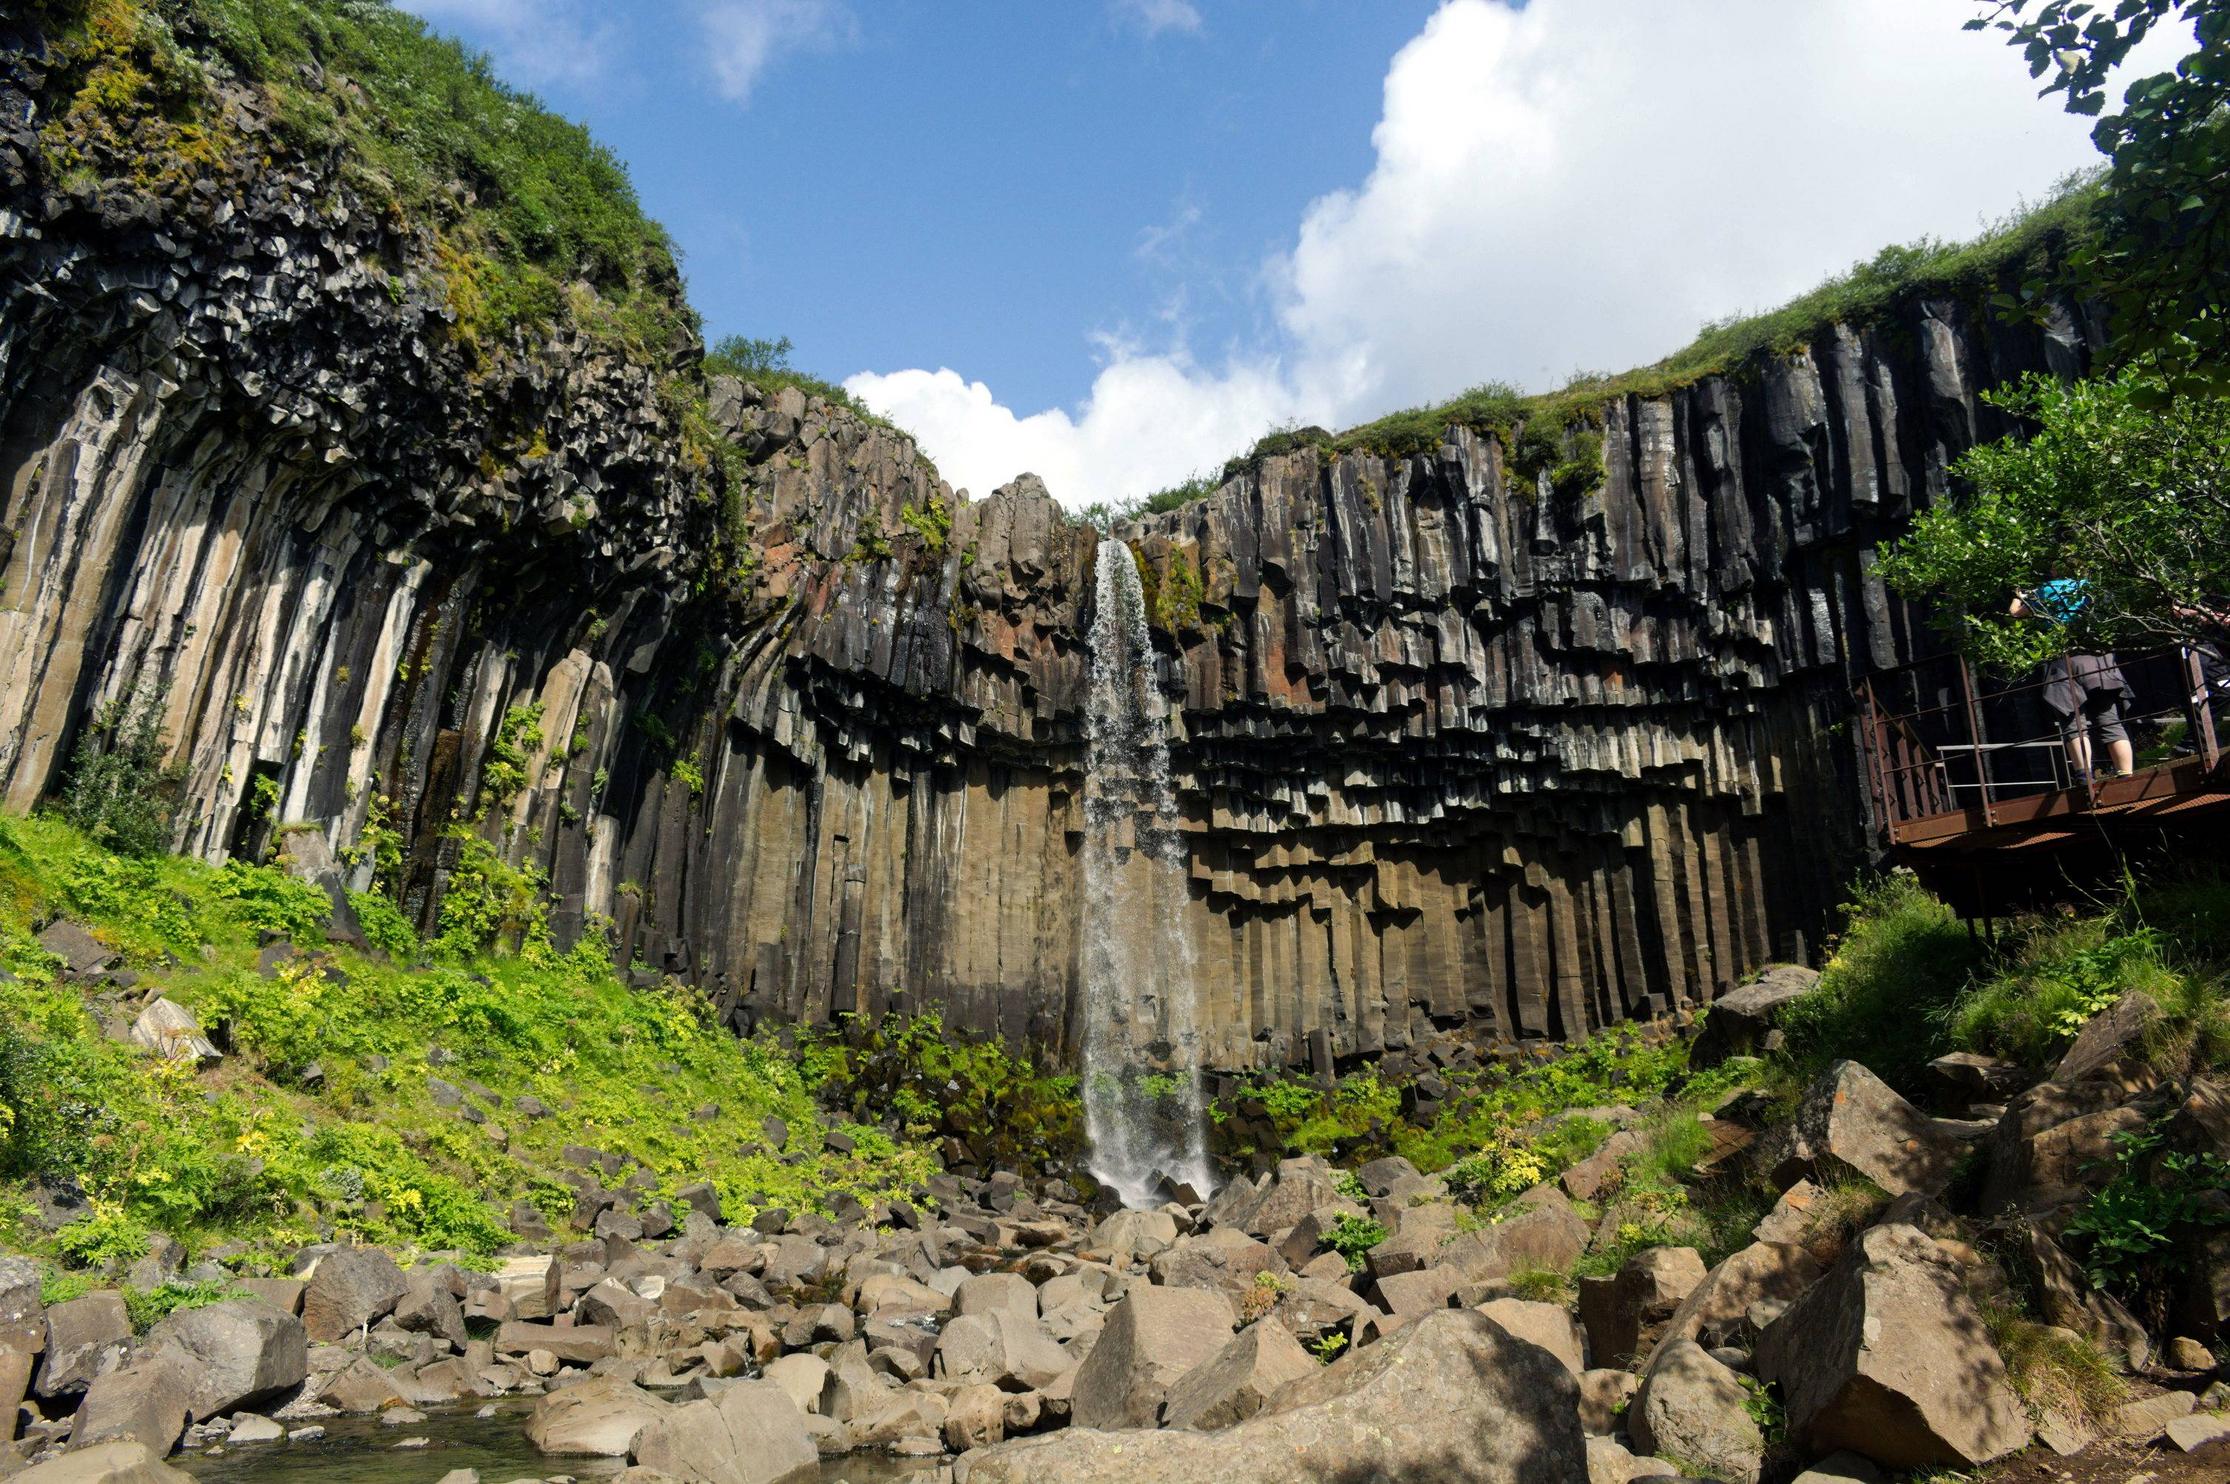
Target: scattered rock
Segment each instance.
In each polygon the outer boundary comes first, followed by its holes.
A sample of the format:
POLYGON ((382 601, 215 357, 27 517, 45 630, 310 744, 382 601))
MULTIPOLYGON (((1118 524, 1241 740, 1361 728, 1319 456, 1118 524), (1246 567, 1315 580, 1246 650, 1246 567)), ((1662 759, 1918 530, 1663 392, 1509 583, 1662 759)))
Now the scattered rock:
POLYGON ((1169 1388, 1193 1368, 1217 1355, 1231 1336, 1235 1318, 1232 1306, 1219 1292, 1136 1286, 1109 1311, 1101 1335, 1075 1376, 1071 1407, 1072 1423, 1081 1429, 1153 1427, 1169 1388))
POLYGON ((2017 1450, 2027 1442, 2030 1428, 1952 1254, 1915 1227, 1893 1222, 1862 1233, 1828 1275, 1796 1301, 1761 1335, 1756 1352, 1757 1372, 1780 1387, 1792 1439, 1817 1451, 1851 1450, 1898 1469, 1975 1467, 2017 1450))
POLYGON ((674 1410, 672 1404, 631 1383, 611 1377, 593 1379, 547 1394, 537 1402, 525 1428, 528 1441, 545 1454, 626 1457, 641 1430, 674 1410))
POLYGON ((696 1484, 816 1484, 820 1477, 819 1456, 800 1413, 782 1387, 766 1381, 740 1381, 728 1385, 714 1397, 676 1407, 645 1427, 635 1441, 632 1457, 636 1464, 696 1484))
POLYGON ((1641 1384, 1628 1413, 1628 1431, 1638 1449, 1696 1463, 1730 1484, 1756 1484, 1761 1472, 1765 1443, 1760 1429, 1746 1407, 1747 1394, 1735 1373, 1691 1341, 1677 1340, 1670 1345, 1641 1384))
POLYGON ((1081 1427, 964 1454, 955 1470, 957 1484, 1333 1484, 1337 1481, 1462 1479, 1468 1484, 1577 1484, 1588 1477, 1585 1444, 1577 1420, 1577 1383, 1554 1358, 1468 1310, 1435 1313, 1286 1387, 1257 1416, 1220 1431, 1103 1432, 1081 1427))

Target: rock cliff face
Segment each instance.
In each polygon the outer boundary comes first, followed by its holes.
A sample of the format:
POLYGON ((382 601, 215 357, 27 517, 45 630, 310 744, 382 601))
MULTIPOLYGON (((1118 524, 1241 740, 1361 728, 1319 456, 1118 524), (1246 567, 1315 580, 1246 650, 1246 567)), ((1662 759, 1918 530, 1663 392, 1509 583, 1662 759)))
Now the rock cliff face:
MULTIPOLYGON (((609 919, 618 952, 699 985, 740 1023, 941 1006, 958 1023, 1072 1051, 1084 684, 1096 533, 1068 521, 1030 478, 977 502, 948 492, 904 436, 797 393, 715 382, 710 413, 740 453, 703 500, 657 369, 562 335, 479 365, 458 351, 418 241, 312 170, 251 171, 152 212, 42 178, 25 123, 0 139, 0 786, 19 809, 59 786, 75 743, 105 706, 155 693, 186 780, 178 846, 210 857, 265 848, 280 823, 315 825, 344 856, 395 831, 402 899, 430 924, 470 837, 546 874, 564 936, 609 919)), ((1913 301, 1893 320, 1658 397, 1602 406, 1603 471, 1580 495, 1512 477, 1497 439, 1458 427, 1427 455, 1288 453, 1128 532, 1152 590, 1194 886, 1189 911, 1211 1060, 1225 1066, 1368 1054, 1450 1026, 1499 1038, 1562 1037, 1704 1001, 1764 960, 1803 956, 1864 850, 1866 802, 1846 721, 1853 678, 1932 642, 1871 574, 1873 543, 1943 489, 1947 461, 1995 427, 1977 392, 2025 368, 2079 369, 2093 334, 2064 313, 2046 328, 1987 324, 1959 305, 1913 301)), ((22 121, 33 92, 17 73, 5 113, 22 121)))

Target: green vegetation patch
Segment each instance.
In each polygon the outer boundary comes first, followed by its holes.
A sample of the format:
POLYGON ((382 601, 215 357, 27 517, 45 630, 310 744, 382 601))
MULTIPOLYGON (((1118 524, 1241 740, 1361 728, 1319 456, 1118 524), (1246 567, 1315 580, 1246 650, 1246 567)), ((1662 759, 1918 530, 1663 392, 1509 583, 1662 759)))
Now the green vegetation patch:
POLYGON ((74 1263, 107 1266, 137 1256, 158 1229, 195 1246, 232 1238, 270 1256, 339 1230, 398 1247, 488 1255, 511 1240, 502 1212, 524 1197, 561 1225, 571 1206, 561 1149, 575 1142, 638 1160, 665 1196, 700 1178, 714 1183, 732 1220, 767 1204, 824 1211, 839 1195, 887 1199, 928 1176, 927 1154, 862 1127, 848 1155, 817 1148, 815 1107, 795 1060, 769 1043, 737 1040, 689 990, 631 990, 613 973, 600 937, 557 954, 534 893, 520 903, 492 850, 472 836, 496 906, 474 886, 451 899, 477 902, 421 946, 389 904, 380 955, 333 947, 259 971, 258 932, 283 930, 307 946, 318 894, 269 867, 118 857, 55 818, 0 818, 0 964, 14 977, 0 980, 0 1214, 17 1224, 14 1240, 74 1263), (141 978, 195 1011, 232 1051, 213 1069, 152 1057, 105 1034, 96 1007, 36 942, 34 929, 57 914, 88 924, 141 978), (92 1214, 46 1242, 19 1221, 22 1183, 38 1178, 77 1182, 92 1214), (797 1165, 755 1142, 767 1114, 787 1120, 797 1165), (551 1114, 529 1117, 520 1099, 537 1099, 551 1114), (515 912, 513 943, 498 923, 515 912))

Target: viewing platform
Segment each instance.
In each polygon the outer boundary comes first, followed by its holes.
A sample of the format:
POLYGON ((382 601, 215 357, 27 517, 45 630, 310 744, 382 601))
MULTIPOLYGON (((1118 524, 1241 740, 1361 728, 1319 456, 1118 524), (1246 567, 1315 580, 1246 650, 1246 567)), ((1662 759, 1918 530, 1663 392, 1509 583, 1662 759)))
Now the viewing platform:
POLYGON ((2120 658, 2129 686, 2122 716, 2135 752, 2134 769, 2114 774, 2101 748, 2088 778, 2077 776, 2054 715, 2043 702, 2048 681, 2033 676, 2014 684, 1995 683, 1958 655, 1940 656, 1870 676, 1858 689, 1859 725, 1879 838, 1896 862, 1920 872, 1930 885, 1980 916, 2031 892, 2045 878, 2075 874, 2066 852, 2103 849, 2110 854, 2174 840, 2197 828, 2217 837, 2230 822, 2230 769, 2217 728, 2226 697, 2210 692, 2199 654, 2179 645, 2120 658))

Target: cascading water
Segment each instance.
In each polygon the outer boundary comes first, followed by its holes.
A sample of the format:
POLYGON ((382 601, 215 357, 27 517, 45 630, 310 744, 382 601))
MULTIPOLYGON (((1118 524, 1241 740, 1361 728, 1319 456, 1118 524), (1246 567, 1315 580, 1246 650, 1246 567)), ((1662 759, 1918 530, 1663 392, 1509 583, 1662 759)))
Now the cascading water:
POLYGON ((1192 950, 1182 927, 1186 885, 1163 723, 1165 707, 1154 681, 1143 594, 1134 558, 1127 545, 1109 538, 1098 549, 1095 615, 1090 635, 1082 921, 1083 1095, 1093 1174, 1132 1207, 1154 1203, 1163 1176, 1209 1194, 1192 950))

